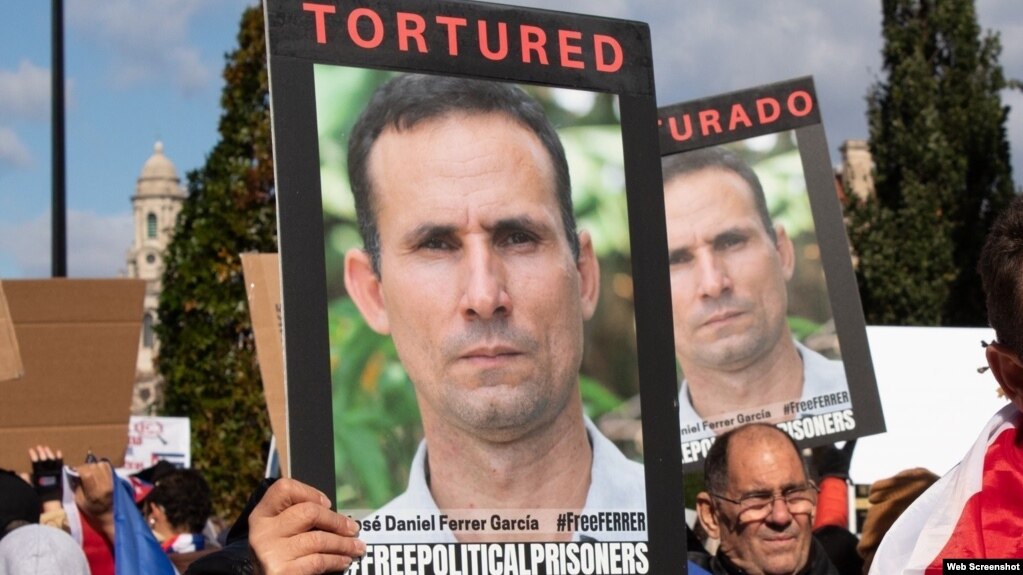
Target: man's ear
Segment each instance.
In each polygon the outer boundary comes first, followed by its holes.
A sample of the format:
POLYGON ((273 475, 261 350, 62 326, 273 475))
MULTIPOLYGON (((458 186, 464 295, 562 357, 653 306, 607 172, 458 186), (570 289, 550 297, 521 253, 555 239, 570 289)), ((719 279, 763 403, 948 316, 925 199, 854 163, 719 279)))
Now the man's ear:
POLYGON ((1006 395, 1016 406, 1018 410, 1023 411, 1023 362, 1012 350, 1000 343, 991 343, 986 348, 987 361, 992 373, 1006 395))
POLYGON ((373 269, 370 257, 363 249, 354 248, 346 252, 344 264, 344 278, 346 289, 369 326, 375 331, 385 335, 389 333, 389 322, 380 278, 373 269))
POLYGON ((786 282, 790 280, 793 276, 795 263, 794 246, 783 225, 777 224, 775 227, 777 241, 776 246, 779 255, 781 266, 786 282))
POLYGON ((578 235, 579 241, 579 256, 577 262, 577 268, 580 275, 580 292, 584 319, 589 320, 594 313, 599 299, 600 283, 600 274, 598 260, 594 252, 591 235, 586 231, 580 231, 578 235))
POLYGON ((710 494, 705 491, 697 495, 696 505, 697 517, 709 537, 716 539, 720 539, 720 527, 714 509, 713 503, 710 494))

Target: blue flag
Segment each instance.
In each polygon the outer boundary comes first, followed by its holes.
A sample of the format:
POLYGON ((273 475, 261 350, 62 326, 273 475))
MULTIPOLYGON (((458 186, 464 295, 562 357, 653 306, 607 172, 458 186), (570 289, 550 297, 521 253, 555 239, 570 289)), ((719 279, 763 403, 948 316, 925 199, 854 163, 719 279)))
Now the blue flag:
POLYGON ((711 575, 708 571, 704 569, 695 563, 691 561, 687 561, 687 569, 688 575, 711 575))
POLYGON ((130 483, 115 474, 115 480, 113 502, 115 529, 114 556, 116 574, 121 575, 176 575, 177 571, 163 550, 135 504, 133 488, 130 483))

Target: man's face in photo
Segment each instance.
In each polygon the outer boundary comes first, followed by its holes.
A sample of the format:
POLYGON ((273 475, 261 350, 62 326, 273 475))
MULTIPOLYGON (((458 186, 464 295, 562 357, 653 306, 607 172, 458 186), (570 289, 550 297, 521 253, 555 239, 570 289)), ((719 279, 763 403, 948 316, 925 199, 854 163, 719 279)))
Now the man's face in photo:
POLYGON ((359 305, 370 325, 379 332, 391 334, 401 361, 415 386, 425 425, 448 425, 501 441, 511 440, 555 419, 575 393, 583 345, 582 323, 592 315, 598 298, 597 264, 588 235, 581 233, 579 261, 572 254, 560 213, 551 157, 533 132, 502 113, 454 113, 420 122, 408 129, 387 128, 382 132, 369 155, 369 173, 380 240, 380 277, 363 277, 372 306, 359 305))
POLYGON ((737 174, 724 168, 712 167, 671 178, 664 186, 676 355, 685 370, 687 365, 727 371, 743 369, 771 350, 785 331, 787 304, 786 283, 793 273, 794 261, 792 244, 781 226, 776 227, 777 243, 771 238, 758 211, 749 184, 737 174))

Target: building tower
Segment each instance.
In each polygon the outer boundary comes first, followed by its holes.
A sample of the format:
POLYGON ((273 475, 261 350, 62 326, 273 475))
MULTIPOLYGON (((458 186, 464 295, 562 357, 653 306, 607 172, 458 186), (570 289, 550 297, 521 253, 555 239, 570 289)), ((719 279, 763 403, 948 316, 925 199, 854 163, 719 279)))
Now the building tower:
POLYGON ((873 176, 873 161, 868 142, 864 140, 846 140, 840 147, 842 158, 841 178, 843 187, 847 194, 850 194, 861 202, 865 202, 873 199, 875 195, 873 176))
POLYGON ((163 145, 159 141, 154 144, 154 153, 143 165, 132 200, 134 216, 134 233, 132 245, 127 255, 127 277, 146 280, 144 303, 143 327, 140 340, 132 407, 132 414, 149 414, 155 406, 159 395, 159 378, 154 366, 154 359, 158 346, 153 327, 157 319, 157 308, 161 289, 161 280, 164 267, 163 257, 174 229, 177 216, 186 197, 175 166, 163 153, 163 145))

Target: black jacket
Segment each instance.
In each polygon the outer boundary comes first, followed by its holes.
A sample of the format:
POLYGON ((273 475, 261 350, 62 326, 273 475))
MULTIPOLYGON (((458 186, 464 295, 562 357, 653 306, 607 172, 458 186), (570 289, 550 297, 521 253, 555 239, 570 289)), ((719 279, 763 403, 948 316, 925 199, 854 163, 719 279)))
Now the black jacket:
POLYGON ((259 502, 276 479, 264 479, 250 497, 239 518, 230 529, 225 547, 211 554, 205 556, 192 563, 188 568, 184 575, 251 575, 256 572, 254 561, 248 542, 248 518, 253 509, 259 502))
MULTIPOLYGON (((732 564, 720 551, 715 556, 711 556, 705 552, 697 551, 690 551, 689 560, 715 575, 745 575, 746 572, 732 564)), ((796 575, 838 575, 838 571, 830 561, 821 545, 815 538, 811 547, 809 560, 806 566, 796 575)))

